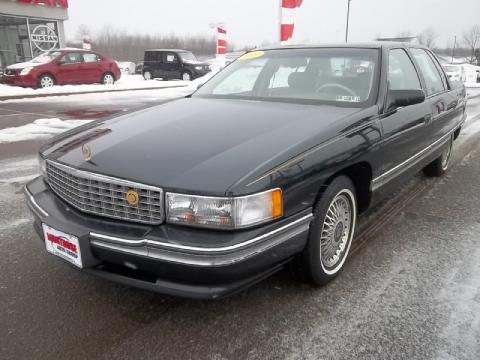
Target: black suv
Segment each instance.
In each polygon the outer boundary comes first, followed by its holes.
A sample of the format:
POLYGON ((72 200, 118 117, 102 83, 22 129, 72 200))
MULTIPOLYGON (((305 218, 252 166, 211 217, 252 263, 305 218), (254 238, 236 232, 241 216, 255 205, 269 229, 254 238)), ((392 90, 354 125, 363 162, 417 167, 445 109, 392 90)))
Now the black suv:
POLYGON ((146 50, 144 56, 144 64, 142 72, 144 79, 149 80, 155 78, 161 78, 165 80, 172 79, 180 79, 188 81, 202 76, 211 71, 208 63, 199 62, 193 53, 185 50, 171 49, 155 49, 151 50, 146 50))

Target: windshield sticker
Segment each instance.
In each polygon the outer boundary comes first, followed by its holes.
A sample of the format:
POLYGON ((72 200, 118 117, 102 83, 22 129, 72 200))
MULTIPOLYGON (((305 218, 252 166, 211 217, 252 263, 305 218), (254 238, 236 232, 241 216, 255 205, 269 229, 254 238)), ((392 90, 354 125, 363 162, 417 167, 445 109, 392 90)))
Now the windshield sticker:
POLYGON ((241 56, 240 56, 238 60, 248 60, 264 56, 264 51, 251 51, 253 52, 249 52, 241 56))
POLYGON ((359 96, 340 95, 339 95, 336 96, 336 101, 349 102, 361 102, 361 100, 359 96))

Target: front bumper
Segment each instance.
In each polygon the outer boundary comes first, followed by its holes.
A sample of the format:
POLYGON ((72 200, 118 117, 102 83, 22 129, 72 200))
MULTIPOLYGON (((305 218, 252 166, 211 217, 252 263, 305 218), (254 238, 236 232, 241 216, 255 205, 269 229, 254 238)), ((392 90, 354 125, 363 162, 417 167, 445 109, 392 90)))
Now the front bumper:
POLYGON ((167 294, 192 298, 216 298, 237 292, 281 269, 292 257, 303 249, 306 243, 312 214, 310 209, 283 220, 257 228, 234 232, 230 232, 188 228, 166 224, 154 227, 146 225, 129 223, 86 214, 76 210, 54 195, 42 178, 38 178, 26 185, 25 190, 28 204, 35 217, 35 228, 43 239, 42 223, 64 232, 78 237, 82 254, 83 270, 91 274, 128 285, 167 294))
POLYGON ((37 84, 37 79, 33 76, 29 74, 24 76, 18 75, 10 75, 4 74, 3 77, 4 83, 15 86, 30 87, 36 87, 38 83, 37 84))

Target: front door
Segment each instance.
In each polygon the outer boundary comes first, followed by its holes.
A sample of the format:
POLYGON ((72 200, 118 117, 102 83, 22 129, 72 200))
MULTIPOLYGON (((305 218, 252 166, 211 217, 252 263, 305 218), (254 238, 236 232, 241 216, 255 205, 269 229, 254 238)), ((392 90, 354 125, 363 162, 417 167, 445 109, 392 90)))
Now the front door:
POLYGON ((81 52, 72 52, 66 54, 60 58, 57 65, 58 67, 55 75, 58 83, 61 84, 69 84, 81 82, 81 77, 80 66, 83 62, 83 58, 81 52))
MULTIPOLYGON (((387 182, 408 169, 414 162, 417 155, 428 146, 429 142, 427 130, 427 125, 431 117, 430 103, 427 100, 419 104, 402 107, 396 107, 388 108, 388 100, 381 122, 383 130, 383 157, 384 161, 383 176, 378 182, 387 182)), ((422 89, 421 81, 412 61, 410 57, 404 49, 400 48, 390 50, 388 58, 388 91, 395 90, 417 90, 422 89)))

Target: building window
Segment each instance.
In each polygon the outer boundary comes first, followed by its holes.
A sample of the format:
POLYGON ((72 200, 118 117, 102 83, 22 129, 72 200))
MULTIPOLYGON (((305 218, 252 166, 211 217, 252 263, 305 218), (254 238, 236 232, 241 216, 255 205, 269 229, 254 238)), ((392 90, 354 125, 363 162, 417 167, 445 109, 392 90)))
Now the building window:
POLYGON ((15 63, 27 61, 31 59, 30 39, 28 31, 27 19, 25 18, 15 17, 0 15, 0 69, 8 65, 15 63))

